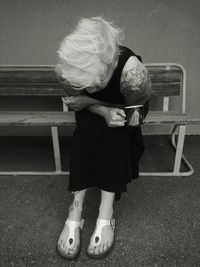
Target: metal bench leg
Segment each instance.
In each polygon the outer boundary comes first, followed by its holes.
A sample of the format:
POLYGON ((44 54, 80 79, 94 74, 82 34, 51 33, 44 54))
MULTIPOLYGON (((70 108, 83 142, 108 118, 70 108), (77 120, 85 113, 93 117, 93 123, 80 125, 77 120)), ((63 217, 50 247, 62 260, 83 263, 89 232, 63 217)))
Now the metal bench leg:
POLYGON ((181 161, 183 149, 184 142, 185 136, 186 126, 184 125, 180 125, 179 128, 178 139, 177 143, 175 159, 174 166, 174 172, 178 174, 179 172, 180 174, 181 161))
POLYGON ((60 154, 59 141, 58 130, 56 126, 52 126, 51 129, 53 145, 54 155, 55 162, 55 166, 56 170, 54 171, 0 171, 0 178, 1 176, 10 175, 18 176, 25 175, 41 175, 39 176, 48 175, 65 175, 70 173, 67 171, 62 171, 61 164, 60 154))
POLYGON ((177 175, 184 176, 188 176, 193 174, 194 173, 194 169, 190 163, 187 159, 183 154, 184 138, 185 140, 186 125, 175 125, 175 126, 172 132, 172 140, 171 138, 172 145, 174 148, 176 152, 174 167, 174 173, 177 175), (181 158, 188 169, 189 170, 185 172, 181 172, 180 170, 181 162, 181 158), (179 127, 178 138, 177 145, 175 140, 176 132, 177 127, 179 127))
POLYGON ((189 176, 193 174, 194 170, 192 166, 185 156, 183 155, 183 151, 184 141, 185 137, 186 125, 175 125, 172 131, 171 142, 176 154, 175 155, 174 167, 173 171, 169 172, 140 172, 140 176, 189 176), (188 171, 182 172, 180 171, 181 161, 182 160, 188 169, 188 171), (175 138, 176 136, 176 130, 179 126, 178 138, 177 145, 176 142, 175 138))
POLYGON ((52 136, 53 146, 54 155, 55 163, 56 172, 62 172, 61 164, 60 151, 59 143, 58 128, 56 126, 52 126, 51 129, 52 136))

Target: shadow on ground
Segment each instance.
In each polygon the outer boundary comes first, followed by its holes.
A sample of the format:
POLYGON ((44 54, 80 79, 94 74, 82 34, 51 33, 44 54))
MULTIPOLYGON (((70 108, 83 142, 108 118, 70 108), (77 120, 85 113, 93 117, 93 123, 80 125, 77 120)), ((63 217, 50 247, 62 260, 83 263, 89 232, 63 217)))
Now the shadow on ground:
MULTIPOLYGON (((0 234, 1 238, 0 249, 0 266, 4 267, 11 266, 25 267, 30 266, 46 267, 79 266, 108 266, 161 267, 166 266, 195 267, 200 266, 200 181, 199 177, 200 169, 199 163, 200 149, 200 136, 187 136, 185 146, 185 153, 193 164, 196 173, 189 177, 141 177, 128 185, 128 191, 122 195, 122 200, 115 202, 116 242, 113 250, 104 260, 91 260, 84 254, 94 227, 100 198, 99 189, 89 189, 86 197, 84 210, 85 224, 82 237, 83 246, 79 258, 75 261, 70 262, 61 258, 56 251, 56 243, 67 215, 67 208, 73 197, 67 192, 68 177, 62 176, 40 176, 36 177, 28 176, 0 176, 0 234)), ((0 154, 1 170, 27 170, 31 169, 40 170, 53 169, 53 156, 51 148, 51 140, 46 137, 37 138, 7 137, 2 137, 0 142, 1 148, 0 154)), ((172 168, 173 153, 168 147, 168 136, 145 136, 145 142, 147 149, 141 163, 141 170, 167 170, 172 168)), ((64 167, 68 168, 71 139, 62 137, 61 142, 64 167)))

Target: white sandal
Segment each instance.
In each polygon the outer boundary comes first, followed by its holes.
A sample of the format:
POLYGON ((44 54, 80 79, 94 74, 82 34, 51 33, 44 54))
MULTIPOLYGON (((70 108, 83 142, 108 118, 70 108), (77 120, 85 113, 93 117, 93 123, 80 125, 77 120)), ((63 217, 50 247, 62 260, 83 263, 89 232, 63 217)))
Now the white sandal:
MULTIPOLYGON (((66 242, 69 244, 68 248, 72 248, 74 247, 75 239, 75 230, 78 226, 80 228, 80 232, 82 230, 84 223, 84 219, 79 220, 81 221, 76 221, 68 219, 67 219, 65 223, 69 228, 69 230, 68 237, 66 242)), ((76 251, 72 254, 67 253, 67 254, 62 250, 60 248, 58 244, 57 245, 57 249, 60 255, 65 258, 69 259, 73 259, 76 258, 80 250, 81 243, 81 239, 80 238, 80 242, 78 246, 77 247, 76 251)))
POLYGON ((113 219, 107 220, 109 219, 97 219, 95 233, 94 231, 93 238, 90 239, 90 242, 87 249, 87 255, 92 258, 101 258, 108 254, 112 249, 114 244, 114 239, 113 237, 113 241, 111 245, 107 250, 102 253, 96 254, 90 253, 88 249, 90 245, 90 244, 95 247, 95 246, 99 246, 101 243, 102 228, 105 226, 109 226, 108 225, 112 227, 113 231, 115 230, 115 219, 111 218, 113 219))

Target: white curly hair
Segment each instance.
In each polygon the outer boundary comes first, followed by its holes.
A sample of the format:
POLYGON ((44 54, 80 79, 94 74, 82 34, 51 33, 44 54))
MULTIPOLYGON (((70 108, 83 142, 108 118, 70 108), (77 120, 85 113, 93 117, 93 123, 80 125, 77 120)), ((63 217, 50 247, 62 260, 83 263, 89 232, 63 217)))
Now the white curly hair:
POLYGON ((124 36, 123 30, 113 25, 113 23, 107 21, 101 17, 92 17, 90 18, 81 18, 74 31, 63 39, 58 50, 58 63, 56 64, 55 71, 66 83, 71 85, 74 89, 79 90, 89 87, 96 87, 100 86, 102 81, 106 78, 109 72, 109 67, 121 52, 119 47, 124 36))

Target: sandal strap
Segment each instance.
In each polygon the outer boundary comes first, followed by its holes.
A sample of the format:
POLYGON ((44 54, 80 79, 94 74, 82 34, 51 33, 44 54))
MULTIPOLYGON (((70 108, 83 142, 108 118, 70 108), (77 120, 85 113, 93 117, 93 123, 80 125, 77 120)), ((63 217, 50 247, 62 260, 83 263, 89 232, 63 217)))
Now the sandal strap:
POLYGON ((65 226, 66 224, 69 228, 69 232, 67 241, 68 245, 69 248, 73 248, 75 240, 75 229, 78 227, 80 227, 81 231, 82 230, 84 223, 84 219, 79 220, 81 221, 76 221, 68 219, 67 219, 65 223, 65 226))
POLYGON ((99 246, 101 243, 101 236, 102 228, 105 226, 111 226, 115 231, 115 219, 111 218, 113 219, 107 220, 109 219, 97 219, 95 232, 92 239, 91 240, 91 245, 94 246, 99 246))

